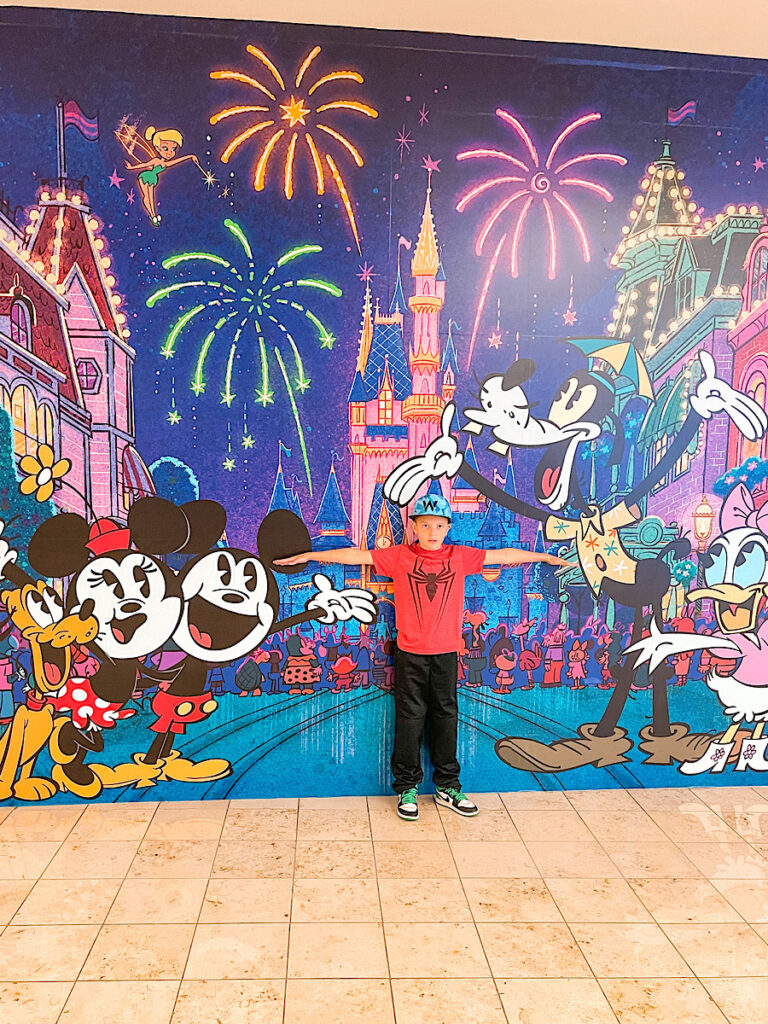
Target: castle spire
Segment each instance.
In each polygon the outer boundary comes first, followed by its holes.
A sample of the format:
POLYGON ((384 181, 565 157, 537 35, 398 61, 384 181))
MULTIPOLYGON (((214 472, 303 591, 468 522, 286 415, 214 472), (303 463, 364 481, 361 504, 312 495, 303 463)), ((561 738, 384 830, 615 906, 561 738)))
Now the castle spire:
POLYGON ((359 341, 359 352, 357 364, 357 370, 364 374, 366 367, 372 339, 373 337, 373 322, 371 304, 371 297, 370 280, 366 280, 366 288, 364 300, 363 317, 359 341))
POLYGON ((439 254, 431 207, 431 174, 430 183, 427 189, 425 205, 418 239, 411 265, 411 272, 412 276, 436 277, 440 266, 439 254))

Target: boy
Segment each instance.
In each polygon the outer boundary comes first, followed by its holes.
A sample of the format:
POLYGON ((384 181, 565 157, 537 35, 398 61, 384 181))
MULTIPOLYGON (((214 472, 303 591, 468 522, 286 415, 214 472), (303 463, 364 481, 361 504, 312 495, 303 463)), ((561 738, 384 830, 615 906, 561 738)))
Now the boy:
POLYGON ((451 521, 451 508, 445 497, 429 494, 418 499, 410 516, 417 542, 370 551, 354 548, 302 553, 276 564, 300 564, 310 561, 373 565, 375 574, 393 578, 396 621, 398 631, 394 662, 395 740, 391 763, 400 818, 418 820, 417 789, 423 777, 420 750, 425 720, 430 722, 430 750, 437 801, 464 816, 476 816, 478 809, 461 790, 456 749, 458 716, 457 695, 458 652, 462 645, 462 621, 464 606, 464 578, 490 564, 507 565, 541 561, 556 565, 569 564, 557 557, 510 548, 487 550, 444 544, 451 521))

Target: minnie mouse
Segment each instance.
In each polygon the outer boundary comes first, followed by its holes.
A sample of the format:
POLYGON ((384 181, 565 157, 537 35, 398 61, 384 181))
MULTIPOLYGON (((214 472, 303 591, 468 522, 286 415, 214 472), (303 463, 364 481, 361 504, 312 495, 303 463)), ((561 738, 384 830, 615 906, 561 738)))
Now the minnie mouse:
POLYGON ((253 651, 270 636, 313 619, 326 623, 355 619, 368 624, 376 619, 376 601, 370 593, 357 589, 336 591, 327 577, 319 574, 312 579, 318 590, 306 605, 306 611, 279 621, 279 589, 275 574, 302 572, 303 566, 279 566, 275 562, 312 548, 306 525, 288 510, 275 510, 264 518, 257 535, 258 556, 238 548, 216 548, 188 561, 177 577, 184 601, 180 620, 172 638, 175 645, 187 655, 171 683, 161 685, 151 704, 158 719, 150 727, 157 735, 142 762, 147 765, 162 763, 161 779, 190 782, 212 781, 230 774, 232 766, 220 758, 194 764, 173 748, 174 737, 185 733, 187 725, 204 720, 218 707, 206 683, 210 667, 232 662, 253 651))

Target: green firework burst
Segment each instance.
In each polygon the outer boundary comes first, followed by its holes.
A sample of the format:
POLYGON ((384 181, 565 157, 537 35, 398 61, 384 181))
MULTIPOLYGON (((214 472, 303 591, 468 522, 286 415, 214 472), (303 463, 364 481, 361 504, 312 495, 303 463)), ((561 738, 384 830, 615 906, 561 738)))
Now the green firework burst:
POLYGON ((219 314, 212 327, 208 326, 199 344, 190 387, 197 397, 205 392, 212 353, 219 353, 225 363, 220 401, 229 408, 236 396, 233 386, 234 363, 239 351, 248 351, 257 379, 252 400, 263 407, 274 403, 273 377, 284 390, 294 419, 311 493, 312 482, 299 401, 311 384, 303 363, 297 325, 310 329, 322 349, 332 349, 335 338, 315 312, 297 299, 307 290, 339 298, 343 295, 339 286, 319 278, 303 276, 284 277, 284 268, 305 257, 321 253, 323 247, 313 244, 299 245, 286 251, 268 267, 260 281, 251 245, 242 227, 229 218, 223 224, 238 242, 248 266, 240 267, 225 257, 211 252, 188 252, 175 255, 163 261, 164 270, 197 265, 217 268, 214 273, 225 272, 218 281, 201 272, 199 279, 179 281, 159 288, 147 300, 146 305, 151 308, 164 299, 173 296, 190 297, 191 304, 168 329, 160 350, 165 359, 173 359, 182 335, 194 331, 197 318, 207 312, 209 325, 213 315, 219 314), (272 359, 279 372, 273 373, 272 359), (223 339, 227 346, 216 346, 223 339))

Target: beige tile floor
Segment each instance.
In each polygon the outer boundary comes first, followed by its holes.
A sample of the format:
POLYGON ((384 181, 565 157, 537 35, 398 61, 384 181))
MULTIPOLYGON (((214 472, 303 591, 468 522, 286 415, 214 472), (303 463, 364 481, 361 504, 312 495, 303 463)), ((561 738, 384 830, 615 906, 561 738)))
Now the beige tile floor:
POLYGON ((483 794, 480 817, 466 821, 422 797, 419 824, 400 822, 391 797, 0 808, 0 1023, 5 1024, 341 1024, 680 1024, 758 1024, 768 1018, 768 788, 483 794))

